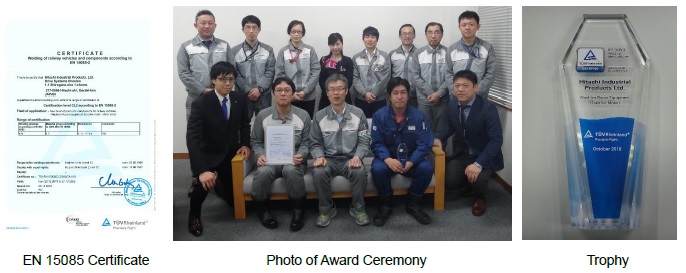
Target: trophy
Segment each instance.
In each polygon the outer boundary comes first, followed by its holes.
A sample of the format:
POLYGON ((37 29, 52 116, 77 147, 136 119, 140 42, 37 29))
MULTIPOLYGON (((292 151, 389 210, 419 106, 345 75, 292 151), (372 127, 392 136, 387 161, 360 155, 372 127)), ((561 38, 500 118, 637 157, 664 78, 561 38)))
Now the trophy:
POLYGON ((585 14, 559 66, 559 72, 563 107, 565 144, 571 220, 572 227, 583 229, 615 230, 632 229, 639 226, 639 215, 642 181, 643 150, 647 96, 649 91, 650 63, 647 55, 626 15, 604 14, 585 14))

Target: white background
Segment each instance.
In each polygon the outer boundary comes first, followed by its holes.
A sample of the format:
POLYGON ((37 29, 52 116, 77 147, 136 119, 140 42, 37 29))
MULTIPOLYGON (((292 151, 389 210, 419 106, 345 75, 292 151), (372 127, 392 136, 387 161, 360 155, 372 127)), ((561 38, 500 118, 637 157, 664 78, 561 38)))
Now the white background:
MULTIPOLYGON (((521 187, 522 183, 521 146, 522 113, 519 106, 513 108, 513 168, 513 242, 172 242, 171 187, 159 187, 157 194, 161 205, 149 228, 137 233, 85 233, 78 230, 56 232, 0 231, 0 272, 200 272, 204 271, 237 272, 243 271, 258 272, 454 272, 479 270, 483 272, 504 271, 513 272, 610 272, 603 267, 590 267, 587 254, 631 256, 630 265, 622 272, 679 272, 683 244, 678 241, 522 241, 521 187), (378 256, 428 256, 428 265, 423 269, 396 266, 374 267, 266 267, 266 254, 307 256, 317 254, 343 255, 370 254, 378 256), (23 254, 96 254, 100 255, 123 254, 132 256, 142 254, 151 257, 152 266, 135 268, 109 267, 22 267, 23 254)), ((1 91, 6 92, 6 62, 7 58, 6 43, 6 22, 18 20, 45 21, 47 25, 51 20, 146 20, 150 29, 149 45, 151 70, 150 78, 151 102, 151 115, 157 117, 158 143, 158 179, 171 185, 171 176, 173 145, 172 106, 175 102, 169 94, 174 90, 172 78, 176 64, 172 57, 178 48, 173 39, 173 5, 200 5, 213 6, 228 3, 224 1, 173 1, 163 4, 148 4, 142 1, 124 1, 99 3, 94 1, 61 1, 54 3, 47 1, 4 1, 0 10, 0 83, 1 91)), ((480 1, 479 5, 513 5, 513 68, 521 67, 521 35, 521 5, 548 4, 542 1, 480 1)), ((513 72, 513 106, 522 105, 521 72, 517 68, 513 72)), ((5 219, 8 205, 5 201, 5 187, 0 187, 0 219, 5 219)), ((67 37, 75 39, 87 37, 87 33, 79 33, 78 29, 64 31, 67 37)), ((7 128, 6 111, 0 111, 0 128, 7 128)), ((599 5, 603 1, 577 1, 576 5, 599 5)), ((0 170, 4 175, 7 157, 0 155, 0 170)), ((676 1, 650 1, 651 4, 670 4, 675 5, 676 1)), ((0 146, 0 154, 6 154, 8 142, 0 146)), ((453 2, 431 1, 437 5, 448 5, 453 2)), ((50 43, 37 38, 27 42, 50 43)), ((677 117, 683 118, 683 113, 677 106, 677 117)), ((645 3, 626 1, 622 5, 645 3)), ((0 96, 5 110, 6 96, 0 96)), ((346 4, 365 4, 346 0, 346 4)), ((677 163, 677 170, 683 169, 683 164, 677 163)), ((0 227, 5 228, 4 220, 0 220, 0 227)), ((678 63, 684 64, 683 55, 679 59, 678 63)), ((426 4, 414 1, 410 4, 426 4)), ((346 48, 354 43, 346 42, 346 48)))

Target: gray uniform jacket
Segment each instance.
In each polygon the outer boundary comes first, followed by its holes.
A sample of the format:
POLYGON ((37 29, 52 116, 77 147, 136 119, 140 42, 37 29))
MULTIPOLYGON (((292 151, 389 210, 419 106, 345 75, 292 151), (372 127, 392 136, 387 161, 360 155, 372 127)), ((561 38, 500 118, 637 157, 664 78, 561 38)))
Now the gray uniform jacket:
POLYGON ((301 50, 300 54, 296 60, 294 59, 297 54, 293 54, 291 51, 297 49, 290 44, 280 49, 276 58, 276 77, 288 77, 294 81, 296 88, 294 91, 304 91, 305 93, 304 101, 314 100, 316 97, 315 89, 318 83, 318 79, 321 69, 317 55, 315 51, 311 46, 301 43, 299 50, 301 50))
POLYGON ((299 154, 306 158, 309 154, 310 141, 309 134, 310 136, 311 120, 309 114, 305 111, 292 105, 290 111, 284 120, 280 119, 275 105, 274 105, 259 112, 256 116, 253 124, 250 143, 256 157, 260 157, 261 155, 265 155, 265 131, 268 125, 288 124, 292 124, 294 128, 294 148, 295 154, 299 154))
POLYGON ((418 49, 413 45, 406 57, 402 44, 400 47, 394 50, 389 52, 392 68, 392 77, 399 77, 407 80, 410 84, 410 88, 409 93, 411 97, 416 97, 416 85, 413 77, 410 71, 410 64, 413 62, 414 55, 418 49))
POLYGON ((270 92, 275 73, 275 58, 272 47, 258 41, 255 48, 251 48, 246 42, 242 43, 232 48, 230 52, 230 55, 234 61, 234 65, 239 72, 236 83, 243 93, 246 94, 253 88, 261 87, 264 94, 270 92))
POLYGON ((376 97, 376 101, 385 100, 387 96, 386 91, 386 87, 391 75, 391 63, 390 56, 385 52, 377 49, 376 48, 370 61, 367 57, 366 49, 354 55, 352 59, 354 64, 353 85, 356 97, 364 101, 364 95, 369 91, 376 97))
POLYGON ((229 43, 214 36, 209 49, 203 45, 200 37, 196 35, 196 37, 181 44, 177 56, 177 64, 179 77, 185 86, 189 96, 186 107, 190 107, 190 103, 201 94, 207 88, 212 88, 210 76, 210 70, 212 66, 218 62, 223 61, 233 63, 229 53, 230 49, 229 43))
POLYGON ((488 42, 476 37, 475 44, 471 47, 463 46, 461 39, 449 47, 446 59, 447 66, 445 78, 452 86, 452 78, 456 72, 467 69, 473 71, 478 77, 479 88, 476 92, 484 98, 488 98, 488 93, 495 79, 496 59, 496 55, 493 46, 488 42), (472 55, 465 48, 469 48, 474 55, 472 55))
POLYGON ((446 81, 446 57, 448 49, 440 43, 435 50, 428 45, 416 51, 410 68, 417 87, 418 97, 418 102, 428 103, 427 96, 433 94, 434 91, 438 92, 442 99, 446 100, 449 98, 448 93, 449 88, 452 88, 452 77, 450 77, 450 81, 446 81))
POLYGON ((311 151, 313 158, 324 157, 351 158, 356 156, 362 159, 369 153, 370 147, 370 135, 368 129, 368 122, 362 110, 350 104, 346 104, 341 122, 339 123, 331 106, 326 107, 315 114, 310 137, 312 142, 311 151))

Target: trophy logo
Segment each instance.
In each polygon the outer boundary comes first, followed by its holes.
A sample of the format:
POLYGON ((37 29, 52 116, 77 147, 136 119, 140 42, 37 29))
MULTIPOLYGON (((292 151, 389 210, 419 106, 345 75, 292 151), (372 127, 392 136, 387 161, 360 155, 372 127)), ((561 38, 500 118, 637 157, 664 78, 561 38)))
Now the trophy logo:
POLYGON ((603 72, 605 67, 604 62, 604 48, 579 48, 577 51, 577 72, 603 72))

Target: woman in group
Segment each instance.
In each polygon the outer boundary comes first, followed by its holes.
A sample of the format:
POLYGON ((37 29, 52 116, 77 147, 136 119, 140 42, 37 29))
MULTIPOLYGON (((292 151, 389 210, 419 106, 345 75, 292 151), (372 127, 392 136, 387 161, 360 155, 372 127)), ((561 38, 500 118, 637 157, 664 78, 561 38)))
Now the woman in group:
MULTIPOLYGON (((322 57, 320 61, 321 70, 319 78, 319 85, 324 95, 326 91, 325 82, 328 77, 336 73, 340 73, 346 77, 348 81, 348 90, 350 90, 352 86, 354 69, 352 58, 343 55, 343 37, 338 33, 331 33, 328 37, 328 43, 330 50, 329 55, 322 57)), ((331 104, 326 96, 322 95, 320 99, 319 106, 320 111, 331 104)), ((352 104, 351 95, 349 91, 345 99, 348 104, 352 104)))
POLYGON ((293 20, 288 25, 287 32, 290 36, 289 44, 280 49, 276 58, 275 78, 286 77, 292 79, 295 84, 296 89, 293 95, 292 105, 307 111, 312 118, 314 112, 316 95, 316 86, 320 71, 320 66, 317 55, 314 48, 303 43, 302 40, 306 32, 303 21, 293 20))

